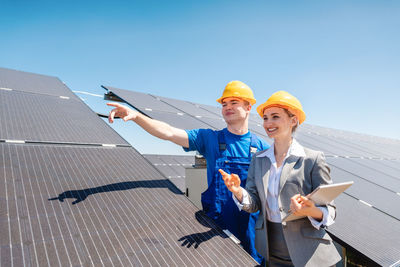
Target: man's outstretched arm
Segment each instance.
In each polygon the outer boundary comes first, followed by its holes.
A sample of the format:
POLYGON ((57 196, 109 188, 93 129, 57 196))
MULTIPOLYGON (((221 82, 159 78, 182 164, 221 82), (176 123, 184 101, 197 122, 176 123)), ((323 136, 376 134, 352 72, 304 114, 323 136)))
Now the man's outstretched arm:
POLYGON ((114 109, 110 111, 108 118, 109 122, 113 123, 115 117, 120 117, 125 121, 132 120, 149 133, 154 136, 164 140, 168 140, 178 145, 188 148, 189 146, 189 141, 188 136, 185 130, 174 127, 164 122, 152 119, 142 114, 123 105, 116 103, 107 103, 108 106, 114 107, 114 109))

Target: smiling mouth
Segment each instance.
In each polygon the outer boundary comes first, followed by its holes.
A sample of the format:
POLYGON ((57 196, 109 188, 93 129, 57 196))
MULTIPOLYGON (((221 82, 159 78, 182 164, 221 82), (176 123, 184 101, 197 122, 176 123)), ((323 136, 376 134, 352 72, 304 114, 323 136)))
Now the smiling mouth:
POLYGON ((269 128, 266 130, 270 133, 274 132, 279 128, 269 128))

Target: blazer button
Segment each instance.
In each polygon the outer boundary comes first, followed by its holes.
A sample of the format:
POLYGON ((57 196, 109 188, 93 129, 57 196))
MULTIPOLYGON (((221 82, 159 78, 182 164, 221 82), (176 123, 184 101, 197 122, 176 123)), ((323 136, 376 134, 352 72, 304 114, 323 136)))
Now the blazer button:
POLYGON ((279 211, 282 212, 285 210, 281 207, 279 207, 279 211))

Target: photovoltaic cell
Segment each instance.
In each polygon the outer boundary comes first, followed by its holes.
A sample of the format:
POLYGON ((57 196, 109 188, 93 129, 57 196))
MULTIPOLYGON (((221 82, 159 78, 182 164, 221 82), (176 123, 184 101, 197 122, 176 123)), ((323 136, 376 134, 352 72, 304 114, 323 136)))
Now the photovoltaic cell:
POLYGON ((141 155, 131 148, 78 147, 47 145, 11 144, 1 143, 0 148, 0 180, 1 206, 4 211, 0 212, 1 234, 1 265, 38 265, 42 266, 67 265, 103 265, 184 266, 254 266, 255 262, 240 247, 230 240, 205 216, 197 210, 175 186, 154 169, 141 155))
POLYGON ((77 96, 56 77, 49 76, 43 75, 20 71, 3 68, 0 67, 0 90, 6 90, 10 89, 18 91, 28 92, 31 93, 44 94, 56 96, 64 96, 72 98, 77 99, 77 96))
POLYGON ((4 91, 0 90, 0 140, 17 140, 47 142, 81 143, 94 144, 113 144, 128 145, 128 143, 123 139, 84 104, 75 98, 63 99, 58 97, 47 95, 34 94, 16 91, 4 91))

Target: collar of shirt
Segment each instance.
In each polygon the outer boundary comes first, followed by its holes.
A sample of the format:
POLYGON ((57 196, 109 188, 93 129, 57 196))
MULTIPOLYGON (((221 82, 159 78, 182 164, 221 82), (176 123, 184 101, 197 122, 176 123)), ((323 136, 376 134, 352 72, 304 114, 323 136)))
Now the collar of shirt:
MULTIPOLYGON (((304 157, 306 156, 305 153, 303 146, 299 144, 295 138, 293 138, 292 141, 292 143, 285 158, 286 159, 290 156, 304 157)), ((274 150, 274 144, 271 144, 271 147, 262 153, 256 156, 257 157, 267 157, 270 159, 271 163, 274 163, 275 161, 274 150)))

